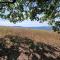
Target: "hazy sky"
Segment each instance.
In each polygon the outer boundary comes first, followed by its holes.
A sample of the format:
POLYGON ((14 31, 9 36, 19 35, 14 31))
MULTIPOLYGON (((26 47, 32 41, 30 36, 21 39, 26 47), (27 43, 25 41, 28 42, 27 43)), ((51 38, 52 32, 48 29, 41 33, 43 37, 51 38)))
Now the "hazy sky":
MULTIPOLYGON (((43 23, 38 23, 40 22, 36 21, 25 20, 21 22, 17 22, 16 24, 12 23, 8 20, 2 19, 0 17, 0 26, 17 26, 30 27, 34 27, 45 26, 49 26, 47 21, 43 23)), ((55 20, 57 21, 58 19, 60 22, 60 18, 56 18, 55 20)))
POLYGON ((47 22, 41 23, 40 23, 36 21, 32 21, 28 20, 29 21, 26 20, 22 22, 17 22, 16 24, 12 23, 9 22, 9 20, 5 20, 0 18, 0 26, 21 26, 26 27, 30 27, 43 26, 48 26, 47 22))

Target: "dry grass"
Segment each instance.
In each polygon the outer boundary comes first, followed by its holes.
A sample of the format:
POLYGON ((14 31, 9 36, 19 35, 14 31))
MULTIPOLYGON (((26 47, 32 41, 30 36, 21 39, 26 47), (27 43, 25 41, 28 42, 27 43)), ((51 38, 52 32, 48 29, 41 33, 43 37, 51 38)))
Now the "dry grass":
POLYGON ((29 29, 19 28, 7 27, 0 27, 0 37, 2 37, 6 35, 16 35, 24 37, 27 37, 33 40, 38 42, 42 42, 50 45, 59 46, 60 48, 60 35, 58 33, 50 31, 39 30, 35 30, 29 29))

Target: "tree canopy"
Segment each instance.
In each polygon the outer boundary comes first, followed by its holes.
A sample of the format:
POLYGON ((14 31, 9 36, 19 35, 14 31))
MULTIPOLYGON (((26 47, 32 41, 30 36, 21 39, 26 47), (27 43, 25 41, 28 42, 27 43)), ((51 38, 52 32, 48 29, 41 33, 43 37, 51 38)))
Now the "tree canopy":
POLYGON ((0 3, 0 18, 7 19, 11 21, 9 22, 14 22, 14 23, 18 21, 22 21, 27 19, 28 21, 28 19, 40 21, 40 20, 44 21, 49 20, 53 21, 52 20, 58 17, 60 17, 60 0, 16 0, 16 2, 14 3, 0 3), (42 14, 42 16, 41 17, 37 17, 40 15, 42 14))

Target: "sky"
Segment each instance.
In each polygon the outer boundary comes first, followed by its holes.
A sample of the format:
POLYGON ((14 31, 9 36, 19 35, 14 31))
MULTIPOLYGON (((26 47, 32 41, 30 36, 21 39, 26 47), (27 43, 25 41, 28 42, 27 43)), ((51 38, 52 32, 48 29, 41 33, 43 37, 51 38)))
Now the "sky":
MULTIPOLYGON (((51 26, 47 24, 49 23, 46 21, 42 23, 40 23, 37 21, 25 20, 21 22, 17 22, 16 24, 13 23, 8 20, 2 19, 0 17, 0 26, 16 26, 29 27, 36 27, 47 26, 51 26)), ((54 20, 58 21, 59 20, 60 22, 60 18, 57 18, 54 20)))
POLYGON ((25 20, 21 22, 17 22, 16 24, 13 23, 8 20, 2 19, 0 17, 0 26, 16 26, 29 27, 34 27, 45 26, 49 26, 47 22, 41 23, 40 23, 37 21, 35 21, 25 20))

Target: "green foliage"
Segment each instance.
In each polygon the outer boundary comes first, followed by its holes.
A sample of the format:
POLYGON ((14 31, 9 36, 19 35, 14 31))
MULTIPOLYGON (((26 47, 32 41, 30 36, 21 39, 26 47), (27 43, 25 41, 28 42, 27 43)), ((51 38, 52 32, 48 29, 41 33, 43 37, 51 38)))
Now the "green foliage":
POLYGON ((60 22, 59 21, 55 23, 56 26, 60 26, 60 22))
POLYGON ((60 17, 60 10, 58 9, 60 7, 60 0, 16 0, 16 2, 12 4, 10 3, 9 5, 8 3, 3 4, 3 3, 0 4, 0 16, 2 18, 10 20, 12 22, 16 23, 17 21, 22 21, 26 19, 30 18, 31 20, 34 20, 34 19, 37 20, 38 19, 38 22, 40 19, 39 19, 36 17, 37 16, 37 14, 41 14, 44 13, 44 16, 42 17, 43 19, 41 19, 45 21, 45 20, 49 20, 49 19, 52 20, 52 19, 55 19, 56 17, 60 17), (7 14, 5 15, 5 12, 6 10, 9 11, 9 14, 7 14), (24 6, 26 7, 24 11, 24 6), (24 12, 25 14, 23 14, 24 12), (33 4, 34 3, 34 5, 33 4), (29 8, 27 9, 27 8, 29 8), (33 5, 33 6, 32 6, 33 5), (28 10, 29 9, 29 10, 28 10), (59 10, 59 11, 58 10, 59 10))

